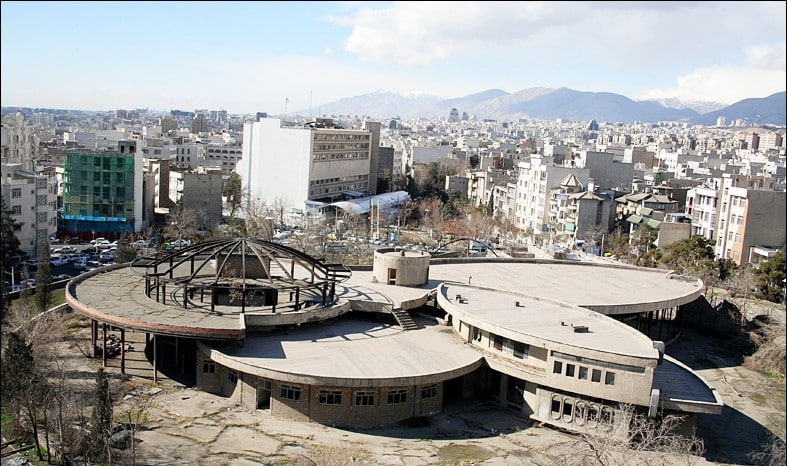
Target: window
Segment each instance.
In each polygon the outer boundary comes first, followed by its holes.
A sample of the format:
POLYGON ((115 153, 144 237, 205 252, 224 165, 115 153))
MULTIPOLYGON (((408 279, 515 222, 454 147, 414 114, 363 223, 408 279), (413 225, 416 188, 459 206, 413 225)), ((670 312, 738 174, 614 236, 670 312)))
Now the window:
POLYGON ((474 334, 473 339, 478 342, 480 342, 482 338, 481 334, 481 330, 478 328, 474 328, 474 334))
POLYGON ((575 365, 573 364, 567 364, 566 367, 566 373, 565 375, 569 377, 574 377, 575 373, 575 365))
POLYGON ((301 388, 293 386, 285 385, 280 386, 280 398, 295 401, 299 401, 301 396, 301 388))
POLYGON ((503 337, 496 335, 495 334, 493 342, 493 345, 496 350, 502 351, 503 345, 503 341, 504 341, 503 337))
POLYGON ((342 392, 338 391, 320 390, 319 395, 319 403, 326 405, 342 405, 342 392))
POLYGON ((237 383, 237 374, 235 371, 231 370, 229 370, 228 373, 228 380, 229 382, 234 384, 237 383))
POLYGON ((513 349, 513 356, 521 359, 525 359, 528 357, 529 349, 529 345, 522 343, 518 342, 514 342, 513 349))
POLYGON ((203 373, 211 373, 209 374, 215 373, 215 362, 211 360, 205 360, 203 363, 203 373))
POLYGON ((421 392, 421 399, 429 399, 436 398, 437 396, 437 386, 438 385, 434 384, 433 385, 429 385, 422 387, 421 392))
POLYGON ((355 399, 355 406, 374 406, 375 402, 375 393, 368 391, 360 391, 356 392, 355 399))
POLYGON ((601 370, 597 369, 592 369, 592 372, 591 381, 594 382, 600 383, 601 379, 601 370))
POLYGON ((579 369, 579 379, 583 380, 587 380, 588 378, 588 368, 583 366, 580 366, 579 369))
POLYGON ((15 188, 13 189, 12 190, 12 198, 21 198, 22 194, 21 193, 21 188, 15 188))
POLYGON ((605 385, 614 385, 615 379, 615 373, 613 372, 607 371, 605 374, 605 385))
POLYGON ((560 374, 562 373, 562 362, 560 361, 554 361, 553 373, 560 374))
POLYGON ((21 206, 12 206, 12 214, 16 215, 20 215, 21 213, 21 206))
POLYGON ((387 404, 401 404, 407 402, 407 389, 402 389, 400 390, 394 390, 388 391, 387 398, 387 404))

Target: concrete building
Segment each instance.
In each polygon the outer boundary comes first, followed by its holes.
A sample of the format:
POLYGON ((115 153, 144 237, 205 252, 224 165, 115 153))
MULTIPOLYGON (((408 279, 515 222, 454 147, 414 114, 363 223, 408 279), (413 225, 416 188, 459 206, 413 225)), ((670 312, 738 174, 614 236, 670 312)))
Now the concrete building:
POLYGON ((206 227, 220 224, 222 219, 222 202, 223 176, 221 172, 211 172, 203 170, 191 171, 169 171, 170 176, 169 183, 169 208, 175 207, 194 211, 199 226, 206 227))
POLYGON ((33 258, 37 257, 37 248, 39 241, 46 240, 57 232, 57 206, 58 184, 55 176, 38 175, 32 172, 22 169, 22 164, 2 164, 2 195, 6 208, 10 210, 12 219, 22 227, 15 234, 20 243, 20 249, 33 258))
POLYGON ((34 159, 38 152, 38 141, 36 137, 34 127, 25 124, 25 119, 23 113, 17 113, 13 116, 4 116, 0 125, 0 163, 5 164, 22 164, 21 169, 33 172, 35 168, 34 163, 34 159))
POLYGON ((549 198, 550 190, 557 188, 568 175, 573 174, 580 183, 587 185, 589 177, 589 170, 585 168, 576 168, 568 166, 555 165, 552 158, 533 155, 529 161, 518 163, 519 171, 518 175, 515 220, 515 226, 523 230, 532 230, 536 235, 548 236, 550 231, 549 222, 549 198))
POLYGON ((732 259, 739 267, 754 262, 759 262, 760 258, 755 257, 756 250, 778 250, 784 247, 787 236, 787 193, 783 191, 769 191, 731 186, 723 183, 719 197, 719 208, 715 250, 717 257, 732 259))
POLYGON ((380 124, 375 122, 364 122, 364 129, 356 130, 344 129, 337 126, 329 119, 319 119, 307 125, 290 126, 275 118, 262 118, 256 122, 244 124, 243 147, 243 156, 236 166, 242 180, 242 191, 248 201, 266 201, 270 203, 279 198, 292 207, 305 208, 312 212, 325 203, 376 193, 377 164, 380 124))
POLYGON ((676 279, 666 271, 563 261, 508 259, 435 259, 420 251, 377 250, 373 270, 352 270, 338 264, 327 264, 288 247, 251 238, 191 245, 173 256, 148 257, 81 275, 67 284, 66 299, 71 308, 92 320, 94 346, 101 332, 104 341, 112 327, 124 342, 126 332, 145 332, 155 382, 159 370, 190 373, 197 388, 229 398, 249 410, 268 410, 272 416, 356 428, 379 426, 437 414, 458 400, 480 397, 518 415, 578 433, 626 424, 618 403, 632 404, 648 415, 675 413, 687 416, 688 428, 699 413, 721 413, 721 397, 691 369, 664 354, 664 343, 678 335, 685 305, 700 297, 702 282, 676 279), (106 295, 109 286, 122 288, 123 294, 106 295))
POLYGON ((137 150, 137 141, 122 141, 111 151, 68 150, 64 159, 63 188, 63 208, 61 216, 64 222, 64 230, 60 234, 89 240, 95 237, 117 238, 123 232, 138 232, 145 228, 150 219, 143 219, 143 158, 141 152, 137 150))

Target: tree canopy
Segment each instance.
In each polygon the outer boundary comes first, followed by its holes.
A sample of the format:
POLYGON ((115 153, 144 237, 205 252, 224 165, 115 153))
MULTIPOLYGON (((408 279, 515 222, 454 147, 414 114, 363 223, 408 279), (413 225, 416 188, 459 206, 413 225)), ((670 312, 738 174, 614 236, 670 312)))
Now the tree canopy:
POLYGON ((785 261, 785 249, 783 248, 768 260, 762 264, 756 272, 757 278, 757 297, 763 299, 773 302, 780 303, 784 301, 786 281, 787 277, 787 265, 785 261))

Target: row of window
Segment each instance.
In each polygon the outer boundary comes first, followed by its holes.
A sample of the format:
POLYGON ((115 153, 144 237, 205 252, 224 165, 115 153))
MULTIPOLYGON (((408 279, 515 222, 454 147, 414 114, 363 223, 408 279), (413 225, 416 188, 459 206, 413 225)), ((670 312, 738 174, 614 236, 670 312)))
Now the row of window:
MULTIPOLYGON (((342 405, 343 392, 336 390, 319 390, 318 403, 326 405, 342 405)), ((280 390, 280 398, 292 401, 300 402, 302 390, 299 386, 286 385, 281 385, 280 390)), ((387 391, 387 404, 391 405, 407 403, 408 389, 397 389, 387 391)), ((357 391, 355 394, 355 406, 375 406, 375 391, 357 391)), ((438 389, 436 384, 423 386, 421 389, 421 399, 423 400, 436 398, 438 389)), ((216 365, 214 361, 206 359, 203 363, 203 373, 213 374, 216 370, 216 365)), ((227 379, 231 384, 236 384, 238 379, 237 371, 227 370, 227 379)))
POLYGON ((337 154, 330 154, 314 153, 314 161, 336 160, 349 159, 363 159, 368 158, 369 154, 365 152, 348 152, 337 154))
POLYGON ((314 133, 314 141, 341 140, 358 140, 362 141, 365 140, 369 140, 369 134, 334 134, 314 133))
MULTIPOLYGON (((338 406, 343 404, 343 392, 336 390, 320 390, 318 396, 318 404, 338 406)), ((356 391, 354 394, 354 402, 355 406, 375 406, 376 391, 356 391)), ((409 389, 396 389, 387 391, 386 400, 388 405, 405 404, 407 401, 409 389)), ((280 398, 292 401, 300 401, 301 397, 301 388, 296 386, 282 385, 280 388, 280 398)), ((421 393, 421 400, 437 398, 437 384, 422 386, 421 393)))
MULTIPOLYGON (((570 363, 565 363, 555 360, 553 368, 553 373, 558 374, 562 374, 568 377, 574 378, 575 377, 581 380, 588 380, 589 369, 590 371, 590 382, 601 383, 602 377, 602 370, 595 368, 590 369, 586 366, 579 366, 577 371, 577 365, 570 363), (565 365, 565 373, 563 371, 565 365)), ((605 385, 614 385, 615 381, 615 372, 607 370, 603 372, 604 376, 603 380, 605 385)))

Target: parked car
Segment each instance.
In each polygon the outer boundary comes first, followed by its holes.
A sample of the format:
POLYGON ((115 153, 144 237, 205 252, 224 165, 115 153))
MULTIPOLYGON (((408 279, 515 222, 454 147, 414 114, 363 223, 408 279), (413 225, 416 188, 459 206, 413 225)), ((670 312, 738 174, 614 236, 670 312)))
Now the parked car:
POLYGON ((30 267, 37 267, 38 265, 38 259, 36 258, 31 258, 33 259, 29 259, 24 263, 30 267))
POLYGON ((87 268, 87 259, 85 258, 80 258, 73 264, 73 268, 77 270, 83 270, 87 268))
POLYGON ((77 249, 75 247, 71 246, 63 246, 63 247, 55 249, 54 252, 57 253, 76 253, 77 249))
POLYGON ((91 245, 95 245, 101 242, 107 242, 109 241, 105 239, 107 238, 100 237, 92 240, 90 242, 91 245))
POLYGON ((63 258, 59 256, 55 256, 50 258, 50 264, 53 266, 61 266, 67 263, 67 261, 63 258))
POLYGON ((60 274, 53 277, 53 280, 58 281, 63 280, 67 280, 73 278, 71 275, 67 274, 60 274))
POLYGON ((97 242, 96 241, 95 246, 99 249, 108 249, 112 247, 112 243, 107 240, 103 240, 105 241, 97 242))
POLYGON ((145 240, 138 240, 133 243, 136 249, 137 248, 144 248, 148 247, 148 242, 145 240))
POLYGON ((114 260, 116 254, 112 251, 105 251, 100 254, 99 259, 102 261, 107 261, 114 260))

